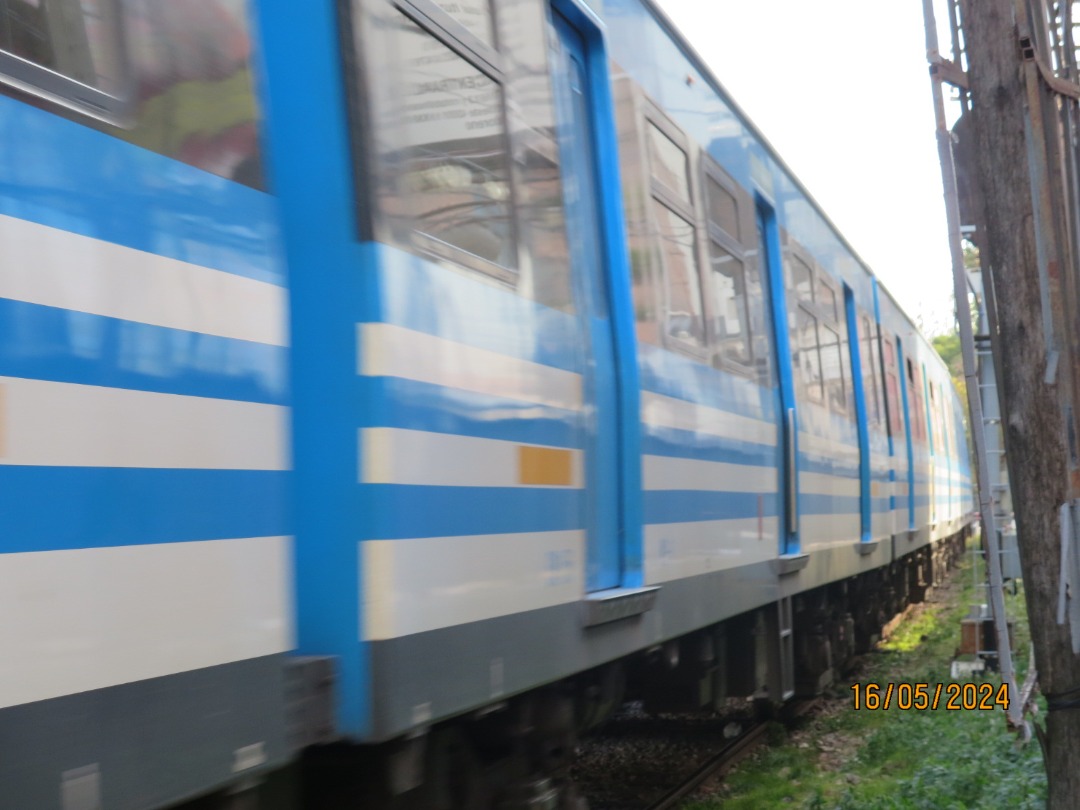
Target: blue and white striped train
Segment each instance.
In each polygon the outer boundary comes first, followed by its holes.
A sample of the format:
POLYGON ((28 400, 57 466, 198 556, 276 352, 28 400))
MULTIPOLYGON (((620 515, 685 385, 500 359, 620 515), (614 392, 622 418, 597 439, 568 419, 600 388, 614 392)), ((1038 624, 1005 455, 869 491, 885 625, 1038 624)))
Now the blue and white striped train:
POLYGON ((629 695, 655 707, 715 705, 729 695, 777 701, 821 687, 906 599, 919 598, 973 519, 972 483, 961 408, 942 362, 652 0, 0 0, 0 674, 0 808, 7 810, 135 810, 199 800, 202 806, 462 808, 583 808, 565 773, 574 738, 629 695))

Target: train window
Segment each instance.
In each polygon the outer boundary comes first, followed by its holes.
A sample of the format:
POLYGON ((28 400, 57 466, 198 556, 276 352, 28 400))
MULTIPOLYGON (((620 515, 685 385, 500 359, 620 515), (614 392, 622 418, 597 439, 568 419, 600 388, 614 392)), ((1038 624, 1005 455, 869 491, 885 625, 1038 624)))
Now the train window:
POLYGON ((877 381, 879 362, 877 348, 877 342, 874 338, 874 331, 869 317, 864 315, 860 319, 862 334, 860 349, 860 356, 863 375, 863 385, 866 396, 867 419, 872 424, 881 425, 881 414, 880 391, 877 381))
POLYGON ((706 198, 709 220, 737 241, 740 239, 740 232, 737 202, 733 194, 711 175, 706 175, 706 198))
POLYGON ((836 307, 836 294, 832 288, 825 282, 821 274, 819 274, 816 298, 816 302, 826 318, 833 322, 838 322, 838 315, 836 307))
POLYGON ((490 63, 498 60, 452 19, 440 21, 436 12, 421 3, 423 14, 416 13, 412 3, 401 3, 391 31, 397 114, 386 115, 386 125, 378 128, 383 164, 394 168, 385 175, 380 203, 395 236, 427 252, 510 281, 518 264, 511 194, 511 166, 500 72, 490 63))
POLYGON ((696 218, 689 173, 687 153, 684 147, 685 137, 655 105, 647 104, 645 119, 645 151, 648 156, 652 215, 663 283, 665 306, 662 322, 663 335, 673 347, 703 359, 706 346, 703 300, 698 255, 699 248, 694 225, 696 218))
POLYGON ((665 323, 666 335, 695 347, 704 347, 703 310, 697 262, 695 228, 681 216, 658 200, 654 200, 654 212, 659 230, 659 245, 665 273, 666 306, 665 323))
POLYGON ((806 307, 800 304, 797 308, 796 320, 797 338, 795 344, 798 350, 793 360, 797 364, 807 398, 815 402, 824 402, 824 393, 821 360, 819 350, 818 318, 806 307))
POLYGON ((436 5, 449 16, 488 46, 495 48, 494 29, 494 22, 490 2, 471 0, 436 0, 436 5))
POLYGON ((807 264, 797 256, 792 256, 790 265, 792 278, 792 287, 795 292, 797 300, 807 303, 813 303, 814 299, 813 288, 813 277, 812 272, 807 264))
POLYGON ((755 311, 764 305, 760 279, 753 256, 749 257, 740 241, 739 204, 736 197, 737 187, 727 174, 706 152, 701 152, 701 161, 707 220, 709 259, 711 267, 709 301, 712 305, 707 310, 714 347, 714 362, 732 367, 736 370, 750 372, 758 353, 767 358, 767 348, 755 346, 757 336, 764 333, 764 312, 755 311))
POLYGON ((918 375, 918 371, 910 358, 906 358, 906 363, 908 382, 908 389, 911 418, 912 434, 915 440, 924 443, 926 427, 925 422, 926 415, 923 405, 921 389, 921 380, 918 375))
POLYGON ((712 272, 713 307, 712 311, 713 333, 717 342, 721 358, 748 366, 751 361, 748 321, 745 270, 744 263, 733 255, 714 240, 710 240, 710 261, 712 272))
POLYGON ((839 332, 831 326, 822 323, 819 328, 821 365, 822 377, 829 404, 832 409, 841 413, 846 411, 847 400, 842 346, 839 332))
POLYGON ((691 196, 686 152, 661 130, 656 123, 650 120, 647 125, 647 137, 653 178, 666 186, 683 200, 690 200, 691 196))
POLYGON ((928 409, 930 428, 929 434, 930 450, 932 454, 936 453, 940 448, 940 441, 938 419, 937 404, 935 394, 935 386, 932 382, 928 387, 929 398, 928 409))
POLYGON ((900 437, 903 432, 903 425, 900 408, 901 401, 899 380, 897 372, 896 350, 891 338, 883 330, 880 337, 882 349, 882 366, 885 391, 885 401, 887 425, 890 437, 900 437))
POLYGON ((121 13, 118 0, 0 0, 0 81, 17 89, 112 123, 124 123, 128 114, 129 98, 126 60, 121 29, 121 13))

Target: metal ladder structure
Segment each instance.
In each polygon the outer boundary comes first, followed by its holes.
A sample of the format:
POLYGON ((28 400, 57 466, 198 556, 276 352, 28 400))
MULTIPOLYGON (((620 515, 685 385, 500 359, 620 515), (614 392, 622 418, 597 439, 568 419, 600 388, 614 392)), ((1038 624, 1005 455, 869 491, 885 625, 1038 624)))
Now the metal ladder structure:
MULTIPOLYGON (((957 89, 962 112, 970 110, 959 0, 949 0, 949 23, 954 59, 946 59, 939 50, 937 25, 932 0, 923 0, 927 46, 950 243, 957 319, 961 344, 977 473, 980 513, 983 527, 982 542, 987 573, 987 597, 994 623, 998 667, 1010 693, 1008 716, 1011 726, 1024 727, 1023 708, 1014 668, 1005 606, 1000 539, 997 520, 999 508, 990 482, 993 478, 988 451, 988 428, 1000 429, 1000 411, 996 409, 997 419, 985 415, 983 397, 992 393, 996 404, 996 376, 990 371, 995 384, 984 389, 975 351, 975 337, 969 303, 974 279, 965 266, 964 237, 978 241, 979 227, 970 183, 961 190, 954 149, 954 133, 947 125, 944 85, 948 84, 957 89)), ((979 299, 988 317, 980 319, 980 331, 991 337, 996 322, 992 284, 979 299)), ((977 639, 982 638, 980 614, 977 626, 977 639)), ((1000 465, 1004 457, 999 453, 996 458, 1000 465)))

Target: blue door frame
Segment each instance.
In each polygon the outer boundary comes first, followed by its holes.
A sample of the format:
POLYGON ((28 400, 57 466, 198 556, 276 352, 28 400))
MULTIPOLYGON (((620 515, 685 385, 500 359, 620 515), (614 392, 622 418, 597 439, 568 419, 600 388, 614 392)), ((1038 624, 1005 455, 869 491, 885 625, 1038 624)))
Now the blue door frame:
POLYGON ((908 394, 906 362, 901 339, 896 337, 897 370, 900 380, 904 419, 908 467, 907 473, 908 489, 908 530, 912 532, 915 528, 915 495, 913 438, 908 394))
POLYGON ((552 68, 558 111, 560 155, 563 162, 564 197, 579 313, 589 341, 585 388, 593 418, 587 421, 587 494, 586 589, 590 591, 643 585, 639 382, 634 321, 630 285, 630 266, 622 207, 614 110, 602 24, 589 8, 573 0, 552 0, 551 13, 554 36, 552 68))
POLYGON ((756 215, 760 254, 763 258, 762 278, 767 280, 767 298, 771 303, 772 330, 778 381, 778 401, 779 435, 777 460, 778 466, 778 511, 779 554, 792 555, 800 552, 798 486, 798 415, 795 391, 791 350, 789 339, 786 297, 779 232, 773 206, 759 193, 756 197, 756 215))
POLYGON ((848 330, 852 383, 855 401, 860 461, 859 468, 860 490, 860 540, 865 543, 871 539, 871 472, 870 465, 869 428, 867 419, 866 396, 861 360, 857 312, 853 292, 845 283, 843 287, 845 312, 848 330))

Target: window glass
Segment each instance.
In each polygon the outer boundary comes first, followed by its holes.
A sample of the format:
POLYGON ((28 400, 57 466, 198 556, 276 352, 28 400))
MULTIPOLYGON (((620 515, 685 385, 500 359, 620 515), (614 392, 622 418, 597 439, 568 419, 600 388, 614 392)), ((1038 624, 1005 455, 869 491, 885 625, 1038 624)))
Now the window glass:
POLYGON ((719 227, 738 241, 740 237, 737 202, 733 195, 713 177, 706 175, 706 192, 709 218, 711 222, 719 227))
POLYGON ((822 376, 829 405, 834 411, 846 412, 846 405, 845 376, 842 359, 842 347, 839 333, 830 326, 822 324, 820 328, 822 376))
POLYGON ((136 80, 136 121, 133 129, 119 133, 132 143, 254 188, 265 188, 259 134, 259 113, 252 68, 252 36, 249 4, 244 0, 186 0, 182 3, 156 0, 123 0, 125 27, 132 72, 136 80))
POLYGON ((400 84, 404 125, 399 132, 400 139, 388 159, 397 165, 397 200, 387 200, 387 207, 410 219, 415 230, 434 239, 436 250, 440 242, 504 267, 515 267, 507 139, 502 117, 502 88, 485 74, 402 15, 395 45, 402 77, 400 84))
POLYGON ((445 12, 475 36, 490 47, 494 47, 493 20, 490 3, 483 0, 436 0, 436 4, 445 12))
POLYGON ((869 318, 864 315, 861 319, 862 331, 862 339, 860 347, 860 359, 863 372, 863 386, 866 397, 867 418, 873 424, 881 424, 880 390, 877 381, 876 342, 873 335, 873 329, 869 318))
POLYGON ((110 94, 116 93, 120 88, 122 66, 118 11, 115 0, 0 0, 0 49, 71 79, 110 94))
POLYGON ((710 239, 710 262, 712 271, 713 299, 713 330, 721 357, 743 364, 749 364, 751 360, 747 311, 745 270, 743 262, 710 239))
POLYGON ((833 322, 839 322, 836 306, 836 293, 823 281, 819 275, 817 291, 817 303, 827 318, 833 322))
POLYGON ((898 437, 903 434, 903 426, 900 408, 900 389, 897 376, 894 370, 889 370, 886 374, 886 379, 890 427, 892 436, 898 437))
POLYGON ((819 349, 818 325, 816 316, 800 305, 797 311, 797 344, 799 349, 797 357, 797 361, 807 398, 816 402, 824 402, 822 370, 819 349))
POLYGON ((791 265, 792 287, 795 293, 795 299, 802 302, 813 303, 813 278, 812 273, 808 265, 796 256, 791 256, 791 265))
POLYGON ((647 122, 647 136, 651 161, 652 176, 673 191, 681 198, 688 201, 691 197, 689 183, 687 158, 685 152, 653 123, 647 122))
POLYGON ((912 436, 921 443, 925 440, 926 420, 926 414, 923 408, 921 390, 921 381, 911 359, 906 359, 907 368, 909 403, 911 418, 912 436))
POLYGON ((702 306, 695 247, 695 230, 693 226, 661 203, 654 200, 654 209, 659 229, 659 243, 667 296, 667 306, 665 325, 667 335, 698 346, 704 345, 702 306))

